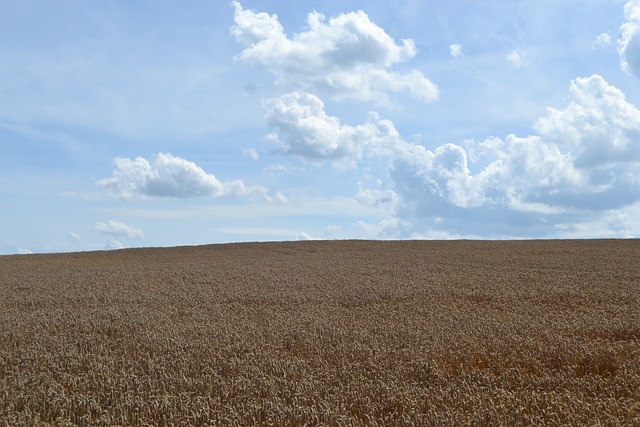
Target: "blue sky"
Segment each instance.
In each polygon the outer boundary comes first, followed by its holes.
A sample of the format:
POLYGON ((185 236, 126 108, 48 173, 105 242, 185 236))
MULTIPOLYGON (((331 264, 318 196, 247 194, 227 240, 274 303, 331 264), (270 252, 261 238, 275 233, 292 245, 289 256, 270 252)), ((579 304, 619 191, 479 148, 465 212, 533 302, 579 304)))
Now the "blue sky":
POLYGON ((579 238, 640 236, 640 0, 510 1, 248 1, 30 1, 0 0, 0 254, 49 252, 263 240, 327 239, 579 238))

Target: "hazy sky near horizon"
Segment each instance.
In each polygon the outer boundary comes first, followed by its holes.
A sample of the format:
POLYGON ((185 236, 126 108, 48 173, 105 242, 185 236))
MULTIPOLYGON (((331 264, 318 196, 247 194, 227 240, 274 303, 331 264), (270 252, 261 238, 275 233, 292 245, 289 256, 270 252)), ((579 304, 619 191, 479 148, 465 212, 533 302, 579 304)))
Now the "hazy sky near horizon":
POLYGON ((0 0, 0 254, 49 252, 266 240, 325 239, 573 238, 640 237, 640 0, 386 1, 239 1, 30 1, 0 0))

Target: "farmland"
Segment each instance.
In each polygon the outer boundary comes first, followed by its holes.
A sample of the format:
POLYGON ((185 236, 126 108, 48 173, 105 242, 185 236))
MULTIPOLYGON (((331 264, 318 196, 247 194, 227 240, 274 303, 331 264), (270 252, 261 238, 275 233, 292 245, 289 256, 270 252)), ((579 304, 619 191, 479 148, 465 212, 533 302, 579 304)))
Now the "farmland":
POLYGON ((0 426, 133 425, 215 426, 258 425, 298 426, 305 425, 640 425, 640 240, 568 240, 556 241, 326 241, 233 244, 58 254, 0 256, 0 426))

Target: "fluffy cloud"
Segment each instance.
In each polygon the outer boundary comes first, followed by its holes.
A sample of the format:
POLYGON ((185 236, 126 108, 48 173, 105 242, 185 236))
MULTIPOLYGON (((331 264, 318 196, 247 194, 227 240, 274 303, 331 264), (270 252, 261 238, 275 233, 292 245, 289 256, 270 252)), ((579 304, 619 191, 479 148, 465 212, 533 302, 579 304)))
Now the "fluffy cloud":
POLYGON ((608 84, 600 75, 594 75, 588 78, 577 78, 571 84, 570 89, 572 100, 564 110, 548 109, 548 115, 537 122, 534 127, 545 139, 558 145, 572 153, 573 161, 580 167, 607 167, 639 161, 640 157, 640 110, 626 100, 623 92, 608 84))
POLYGON ((353 99, 383 104, 388 102, 388 92, 407 92, 426 103, 438 99, 438 87, 417 70, 406 73, 388 70, 394 65, 408 60, 417 54, 413 40, 403 40, 399 45, 381 28, 374 24, 363 11, 339 15, 326 21, 325 16, 317 12, 310 13, 307 18, 308 30, 288 38, 276 16, 243 9, 239 2, 232 2, 235 7, 234 25, 230 31, 245 48, 237 57, 240 61, 264 67, 275 75, 279 83, 293 84, 305 90, 321 91, 337 99, 353 99))
POLYGON ((534 125, 539 135, 523 137, 509 135, 505 138, 491 138, 473 145, 476 161, 487 163, 473 174, 467 152, 462 146, 447 144, 430 151, 420 146, 414 146, 404 154, 395 157, 392 162, 391 175, 400 199, 399 212, 418 217, 444 218, 444 222, 455 223, 456 227, 464 227, 463 219, 476 223, 497 218, 504 223, 532 228, 535 224, 560 222, 571 216, 575 218, 632 205, 640 200, 640 110, 626 101, 623 93, 609 84, 600 76, 596 75, 587 78, 577 78, 571 84, 571 102, 562 110, 552 109, 534 125))
POLYGON ((621 58, 621 66, 623 70, 629 73, 634 73, 640 76, 640 0, 631 0, 626 3, 624 10, 625 22, 620 28, 620 37, 618 40, 618 48, 621 58))
POLYGON ((391 121, 380 119, 376 113, 371 113, 366 123, 354 126, 342 124, 337 117, 328 115, 324 110, 324 104, 317 96, 304 92, 293 92, 265 102, 267 120, 278 132, 270 135, 269 139, 278 146, 277 153, 298 155, 308 160, 320 160, 324 159, 339 160, 356 160, 362 157, 363 153, 369 155, 377 155, 394 152, 399 144, 405 144, 391 121))
POLYGON ((611 37, 609 33, 600 33, 592 43, 592 47, 595 49, 597 48, 601 48, 611 44, 611 37))
POLYGON ((463 57, 464 55, 461 44, 451 44, 449 47, 450 53, 452 57, 456 58, 463 57))
POLYGON ((94 225, 93 229, 100 232, 116 237, 125 237, 129 239, 140 239, 144 238, 144 234, 141 229, 130 226, 119 221, 113 220, 109 220, 106 222, 99 222, 94 225))
POLYGON ((537 134, 521 137, 511 134, 503 138, 492 137, 479 142, 469 141, 459 145, 450 143, 431 149, 404 141, 391 121, 382 119, 374 112, 364 124, 354 126, 341 123, 337 117, 327 114, 320 99, 308 93, 294 92, 265 102, 268 121, 276 130, 269 138, 277 144, 279 153, 297 155, 309 160, 328 159, 354 165, 364 157, 384 157, 389 159, 390 182, 371 189, 361 187, 356 197, 359 202, 367 206, 384 207, 397 218, 428 227, 432 236, 434 230, 465 236, 477 233, 478 224, 483 224, 484 236, 552 236, 554 228, 571 223, 602 224, 601 217, 615 218, 614 211, 640 203, 640 110, 626 100, 622 92, 609 84, 599 75, 574 79, 570 84, 568 101, 564 108, 551 108, 532 125, 537 134))
POLYGON ((121 158, 115 158, 115 169, 110 177, 96 182, 99 186, 116 196, 125 198, 144 197, 179 198, 185 198, 201 196, 224 197, 265 195, 266 191, 263 187, 248 187, 240 180, 221 183, 214 175, 208 173, 192 162, 169 154, 159 153, 151 162, 141 156, 135 159, 121 158))

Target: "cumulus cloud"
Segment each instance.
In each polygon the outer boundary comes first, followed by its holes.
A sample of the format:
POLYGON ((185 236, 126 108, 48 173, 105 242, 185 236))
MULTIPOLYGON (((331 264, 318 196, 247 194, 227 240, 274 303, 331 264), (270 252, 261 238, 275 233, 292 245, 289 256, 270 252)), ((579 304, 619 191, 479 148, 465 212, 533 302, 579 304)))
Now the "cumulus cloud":
POLYGON ((231 33, 245 48, 236 58, 243 62, 264 67, 276 76, 278 83, 292 84, 304 90, 326 93, 337 99, 353 99, 361 101, 373 101, 380 104, 389 103, 388 92, 407 92, 421 101, 430 102, 438 99, 438 87, 419 71, 415 70, 405 73, 389 70, 393 66, 415 56, 417 52, 413 41, 409 39, 403 40, 398 44, 381 28, 372 22, 364 11, 342 14, 328 20, 321 13, 313 12, 307 16, 307 30, 296 34, 291 39, 287 36, 276 15, 244 9, 239 2, 232 2, 235 8, 234 23, 231 33))
POLYGON ((353 126, 342 124, 338 118, 327 114, 324 109, 324 103, 317 96, 304 92, 293 92, 265 102, 267 120, 278 132, 270 135, 269 139, 276 144, 278 153, 297 155, 311 161, 327 159, 336 160, 358 160, 364 155, 390 153, 396 150, 396 144, 405 144, 391 121, 382 119, 375 113, 370 113, 368 119, 364 124, 353 126))
POLYGON ((625 21, 620 28, 620 36, 618 40, 618 51, 621 57, 621 68, 628 73, 634 73, 640 76, 640 0, 630 0, 625 4, 624 11, 625 21))
POLYGON ((101 180, 96 183, 115 196, 124 198, 145 197, 176 198, 185 198, 201 196, 220 197, 230 197, 264 195, 267 191, 261 187, 248 187, 240 180, 221 182, 213 175, 206 172, 193 162, 165 153, 158 153, 151 162, 141 156, 135 159, 121 158, 115 158, 115 169, 110 177, 101 180))
POLYGON ((548 228, 553 221, 559 222, 569 217, 586 216, 627 206, 640 201, 640 110, 626 101, 623 93, 609 84, 599 75, 589 77, 575 79, 570 85, 571 101, 564 109, 549 109, 547 115, 539 119, 533 127, 539 134, 525 137, 509 135, 505 138, 490 138, 474 145, 478 161, 487 164, 474 173, 465 148, 454 144, 446 144, 431 151, 421 146, 412 146, 405 154, 394 157, 390 171, 400 200, 399 210, 418 217, 444 218, 443 222, 464 228, 463 219, 476 223, 498 219, 503 223, 516 226, 548 228))
POLYGON ((459 44, 451 44, 449 47, 450 53, 452 57, 457 58, 464 56, 464 54, 462 50, 462 46, 459 44))
POLYGON ((94 225, 93 229, 102 233, 110 235, 114 237, 124 237, 130 239, 140 239, 144 238, 144 234, 142 230, 138 228, 133 227, 116 220, 109 220, 106 222, 99 222, 94 225))
POLYGON ((529 236, 552 235, 549 231, 564 224, 582 221, 598 222, 598 216, 640 203, 640 110, 626 100, 623 92, 608 83, 599 75, 575 79, 570 83, 568 100, 564 108, 551 108, 533 124, 534 134, 525 136, 491 137, 481 141, 466 141, 462 144, 447 143, 432 149, 403 140, 392 122, 371 112, 366 123, 355 125, 345 124, 325 111, 325 106, 318 97, 304 92, 291 93, 266 101, 267 119, 276 130, 270 137, 280 153, 297 155, 309 160, 328 160, 346 162, 357 166, 358 160, 368 157, 389 158, 389 184, 379 182, 374 188, 360 188, 355 199, 367 206, 384 208, 397 218, 427 225, 432 229, 463 236, 477 233, 477 224, 484 224, 485 236, 529 236))
POLYGON ((632 104, 626 101, 624 93, 608 83, 599 74, 586 78, 577 78, 570 84, 571 101, 565 109, 557 110, 549 107, 547 116, 538 120, 534 127, 545 139, 565 148, 572 153, 573 161, 580 167, 592 167, 617 165, 639 161, 640 155, 640 110, 632 104))

